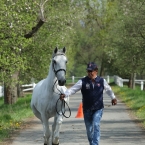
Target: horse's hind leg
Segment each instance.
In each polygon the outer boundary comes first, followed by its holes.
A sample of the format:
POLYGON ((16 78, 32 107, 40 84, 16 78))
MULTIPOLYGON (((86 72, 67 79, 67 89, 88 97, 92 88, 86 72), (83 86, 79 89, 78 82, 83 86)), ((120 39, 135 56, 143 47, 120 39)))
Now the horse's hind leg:
POLYGON ((61 115, 56 115, 54 119, 54 123, 52 127, 52 132, 53 130, 52 137, 52 145, 59 145, 59 133, 61 126, 63 120, 61 115))
POLYGON ((51 145, 51 132, 49 128, 49 122, 47 118, 46 118, 44 114, 42 117, 41 115, 43 127, 44 137, 44 145, 51 145))

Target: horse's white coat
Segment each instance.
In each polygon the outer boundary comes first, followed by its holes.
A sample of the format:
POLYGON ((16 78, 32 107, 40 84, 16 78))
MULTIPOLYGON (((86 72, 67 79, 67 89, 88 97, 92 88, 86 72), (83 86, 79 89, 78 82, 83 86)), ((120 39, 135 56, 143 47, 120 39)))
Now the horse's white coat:
MULTIPOLYGON (((54 51, 53 57, 51 62, 48 75, 46 79, 40 81, 35 87, 33 91, 31 103, 31 107, 36 117, 40 119, 43 125, 44 137, 44 144, 46 145, 59 144, 59 132, 63 119, 62 115, 59 115, 56 112, 56 108, 55 110, 56 103, 59 98, 59 89, 63 94, 67 88, 64 86, 62 86, 58 85, 58 81, 53 88, 53 86, 56 80, 60 81, 61 85, 64 85, 65 81, 65 71, 59 69, 63 69, 66 70, 66 65, 67 59, 65 55, 61 55, 65 53, 65 48, 62 49, 64 50, 58 50, 57 47, 54 51), (52 126, 52 134, 51 131, 49 128, 49 118, 52 118, 50 117, 54 117, 54 122, 52 126), (60 70, 55 74, 54 70, 55 68, 55 71, 60 70), (57 85, 58 91, 56 88, 57 85), (54 69, 53 70, 53 65, 54 67, 54 69)), ((61 114, 61 101, 59 101, 57 107, 59 114, 61 114)), ((65 100, 68 101, 68 100, 69 99, 65 100)))

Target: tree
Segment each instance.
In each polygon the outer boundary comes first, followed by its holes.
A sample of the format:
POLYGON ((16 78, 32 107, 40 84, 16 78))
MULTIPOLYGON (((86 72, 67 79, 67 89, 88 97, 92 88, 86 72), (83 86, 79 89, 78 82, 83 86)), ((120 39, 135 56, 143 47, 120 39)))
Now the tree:
POLYGON ((0 40, 1 45, 0 47, 1 65, 0 67, 2 75, 0 77, 1 81, 4 81, 5 87, 5 99, 5 103, 10 104, 15 103, 17 99, 17 95, 12 93, 15 87, 15 90, 18 83, 30 82, 31 78, 33 77, 37 80, 43 79, 47 74, 48 67, 50 62, 52 51, 56 46, 60 46, 67 44, 68 40, 65 39, 69 36, 68 29, 71 34, 71 24, 74 18, 70 12, 75 10, 71 8, 70 4, 71 4, 69 0, 62 1, 58 0, 58 1, 51 0, 45 8, 46 23, 43 26, 31 39, 25 39, 23 34, 27 34, 30 29, 38 22, 37 19, 38 15, 37 10, 37 1, 31 2, 28 0, 17 1, 13 0, 5 1, 3 0, 1 3, 1 11, 2 13, 0 29, 1 29, 0 40))
MULTIPOLYGON (((113 30, 110 34, 109 40, 112 41, 112 46, 113 54, 111 59, 110 60, 113 70, 111 71, 115 72, 124 78, 124 77, 129 78, 131 82, 134 82, 134 75, 136 74, 140 74, 142 71, 144 67, 144 57, 141 56, 143 56, 145 52, 143 48, 144 44, 144 41, 142 37, 141 31, 144 26, 140 24, 144 24, 141 22, 143 17, 142 12, 145 7, 144 7, 142 2, 137 1, 137 2, 127 0, 129 1, 119 1, 118 4, 118 16, 116 17, 116 21, 114 21, 113 26, 113 30)), ((134 87, 133 83, 132 83, 128 86, 134 87)))
POLYGON ((0 40, 1 45, 0 48, 0 54, 1 58, 0 62, 1 66, 0 65, 2 75, 0 77, 1 81, 4 81, 5 87, 5 97, 5 103, 10 104, 15 103, 17 99, 16 91, 14 91, 16 88, 18 81, 19 71, 21 70, 25 70, 25 65, 26 61, 25 56, 23 56, 21 52, 23 48, 24 48, 28 45, 31 40, 24 40, 22 33, 25 31, 24 25, 25 26, 24 20, 30 17, 29 15, 30 10, 28 5, 26 4, 24 0, 20 2, 16 2, 11 0, 9 1, 5 1, 3 0, 1 3, 1 7, 2 17, 0 18, 2 23, 1 22, 0 29, 1 29, 0 40), (25 14, 25 18, 21 16, 25 14))
POLYGON ((79 1, 79 6, 82 6, 83 16, 80 20, 76 29, 77 30, 76 35, 74 39, 74 45, 77 51, 76 56, 76 64, 80 69, 80 64, 86 65, 86 63, 90 61, 94 61, 98 62, 100 73, 101 76, 105 75, 106 70, 106 66, 105 64, 109 61, 110 49, 108 53, 109 46, 108 41, 109 34, 108 36, 109 31, 113 21, 115 18, 116 11, 112 11, 116 9, 116 3, 103 1, 91 1, 85 0, 87 1, 79 1))

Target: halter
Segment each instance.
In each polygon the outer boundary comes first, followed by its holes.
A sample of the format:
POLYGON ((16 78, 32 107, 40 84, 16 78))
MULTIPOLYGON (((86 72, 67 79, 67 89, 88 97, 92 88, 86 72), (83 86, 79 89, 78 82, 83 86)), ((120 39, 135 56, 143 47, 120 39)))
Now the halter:
MULTIPOLYGON (((66 101, 64 100, 60 100, 62 101, 61 108, 61 112, 64 117, 67 118, 69 118, 71 115, 71 111, 66 101), (68 108, 70 113, 69 116, 66 116, 65 113, 65 104, 66 104, 68 108), (62 108, 64 107, 64 112, 62 108)), ((66 75, 66 70, 64 69, 55 70, 54 63, 53 61, 52 67, 53 65, 53 70, 55 74, 56 77, 56 74, 60 71, 64 71, 66 75)), ((59 95, 62 95, 62 92, 57 88, 57 84, 56 87, 59 93, 55 92, 54 89, 55 85, 58 80, 56 78, 56 80, 53 86, 53 92, 59 95)), ((59 113, 57 109, 58 100, 59 102, 60 98, 59 98, 56 103, 56 104, 55 108, 58 115, 60 115, 62 114, 60 114, 59 113)), ((56 54, 53 58, 56 56, 60 55, 64 55, 65 57, 67 56, 62 53, 58 53, 60 54, 56 54)))
MULTIPOLYGON (((55 74, 56 77, 56 74, 60 71, 64 71, 66 75, 66 70, 65 69, 61 69, 55 70, 54 63, 53 61, 52 67, 53 65, 53 70, 55 74)), ((62 53, 59 54, 56 54, 53 58, 59 55, 64 55, 65 57, 67 56, 62 53)))

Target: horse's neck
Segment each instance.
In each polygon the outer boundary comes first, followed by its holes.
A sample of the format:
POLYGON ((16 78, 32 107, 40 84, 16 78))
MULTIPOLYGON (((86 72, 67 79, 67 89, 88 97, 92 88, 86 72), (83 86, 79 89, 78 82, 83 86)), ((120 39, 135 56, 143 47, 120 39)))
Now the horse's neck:
MULTIPOLYGON (((49 91, 53 91, 53 87, 56 80, 56 77, 52 67, 52 62, 51 62, 48 75, 46 79, 46 83, 47 87, 49 90, 49 91)), ((57 82, 56 81, 56 83, 57 83, 57 82)))

